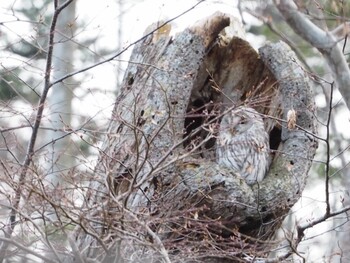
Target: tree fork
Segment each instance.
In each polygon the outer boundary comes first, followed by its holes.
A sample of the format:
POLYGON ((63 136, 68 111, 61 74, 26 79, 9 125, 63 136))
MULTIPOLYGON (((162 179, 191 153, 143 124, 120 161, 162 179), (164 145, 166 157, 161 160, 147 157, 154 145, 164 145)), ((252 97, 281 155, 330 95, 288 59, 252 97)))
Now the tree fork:
MULTIPOLYGON (((105 225, 85 221, 81 224, 103 239, 115 235, 112 229, 120 229, 124 233, 137 231, 152 248, 160 255, 164 255, 164 247, 169 250, 169 255, 181 256, 181 246, 191 251, 194 258, 217 262, 230 262, 223 258, 237 259, 242 257, 242 247, 256 248, 255 255, 264 256, 267 244, 262 241, 271 237, 293 205, 299 198, 305 186, 308 172, 317 147, 315 140, 316 127, 314 115, 315 109, 309 80, 292 51, 284 43, 268 44, 259 49, 259 55, 242 37, 242 29, 237 26, 233 29, 241 33, 227 37, 221 32, 235 20, 222 13, 216 13, 210 17, 183 31, 172 38, 160 29, 135 46, 115 106, 108 131, 95 172, 95 180, 91 183, 89 195, 83 208, 92 216, 105 215, 105 225), (266 116, 266 127, 276 145, 274 159, 268 174, 262 182, 251 187, 231 170, 216 164, 214 159, 201 155, 202 145, 212 141, 205 149, 209 152, 215 147, 215 126, 224 107, 236 106, 243 103, 251 105, 266 116), (191 144, 187 139, 190 135, 203 134, 202 139, 191 144), (199 107, 204 110, 190 122, 185 122, 191 112, 198 112, 199 107), (158 235, 164 246, 153 243, 153 234, 158 235), (129 216, 130 211, 138 216, 139 224, 129 216), (295 113, 295 123, 290 124, 290 112, 295 113), (214 246, 207 243, 212 237, 218 238, 214 246), (193 121, 199 121, 197 126, 187 125, 193 121), (112 221, 115 228, 109 228, 112 221)), ((137 247, 125 233, 125 238, 118 236, 118 243, 107 242, 108 252, 119 250, 124 255, 136 254, 137 247)), ((93 237, 84 232, 78 236, 82 248, 90 245, 93 237)), ((88 250, 87 256, 98 258, 98 242, 88 250)))

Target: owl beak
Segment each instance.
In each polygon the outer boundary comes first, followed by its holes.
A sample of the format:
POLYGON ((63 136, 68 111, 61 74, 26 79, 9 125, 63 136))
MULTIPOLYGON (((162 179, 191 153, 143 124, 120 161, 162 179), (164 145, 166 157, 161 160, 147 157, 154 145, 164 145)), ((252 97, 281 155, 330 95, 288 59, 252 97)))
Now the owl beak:
POLYGON ((230 132, 233 136, 234 135, 237 133, 237 130, 233 127, 230 128, 230 132))

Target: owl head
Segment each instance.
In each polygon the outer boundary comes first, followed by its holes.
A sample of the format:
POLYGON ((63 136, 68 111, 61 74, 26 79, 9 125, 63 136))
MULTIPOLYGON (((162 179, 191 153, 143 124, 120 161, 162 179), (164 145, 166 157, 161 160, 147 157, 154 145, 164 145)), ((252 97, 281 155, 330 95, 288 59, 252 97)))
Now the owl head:
POLYGON ((257 111, 252 108, 240 106, 224 116, 221 122, 220 127, 221 130, 225 130, 229 131, 230 134, 234 136, 237 135, 244 133, 248 131, 252 128, 256 128, 256 125, 261 125, 262 128, 263 126, 263 122, 261 117, 258 113, 257 111))

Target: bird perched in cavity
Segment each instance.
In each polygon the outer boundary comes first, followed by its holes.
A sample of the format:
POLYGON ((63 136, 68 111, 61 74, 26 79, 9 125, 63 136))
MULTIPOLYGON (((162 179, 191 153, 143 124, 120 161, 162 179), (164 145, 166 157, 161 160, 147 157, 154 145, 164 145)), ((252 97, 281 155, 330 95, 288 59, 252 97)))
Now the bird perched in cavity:
POLYGON ((225 114, 221 121, 217 140, 216 157, 217 163, 232 169, 241 175, 249 185, 262 181, 266 174, 270 165, 269 146, 269 137, 267 132, 266 132, 262 118, 257 111, 252 108, 241 106, 225 114))

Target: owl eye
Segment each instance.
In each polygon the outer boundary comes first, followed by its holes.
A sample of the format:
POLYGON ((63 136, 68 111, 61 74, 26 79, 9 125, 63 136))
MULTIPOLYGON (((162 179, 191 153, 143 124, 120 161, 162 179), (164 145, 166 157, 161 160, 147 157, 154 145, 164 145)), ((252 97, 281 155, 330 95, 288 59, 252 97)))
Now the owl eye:
POLYGON ((243 125, 247 123, 247 119, 245 118, 243 118, 241 119, 239 124, 243 125))

